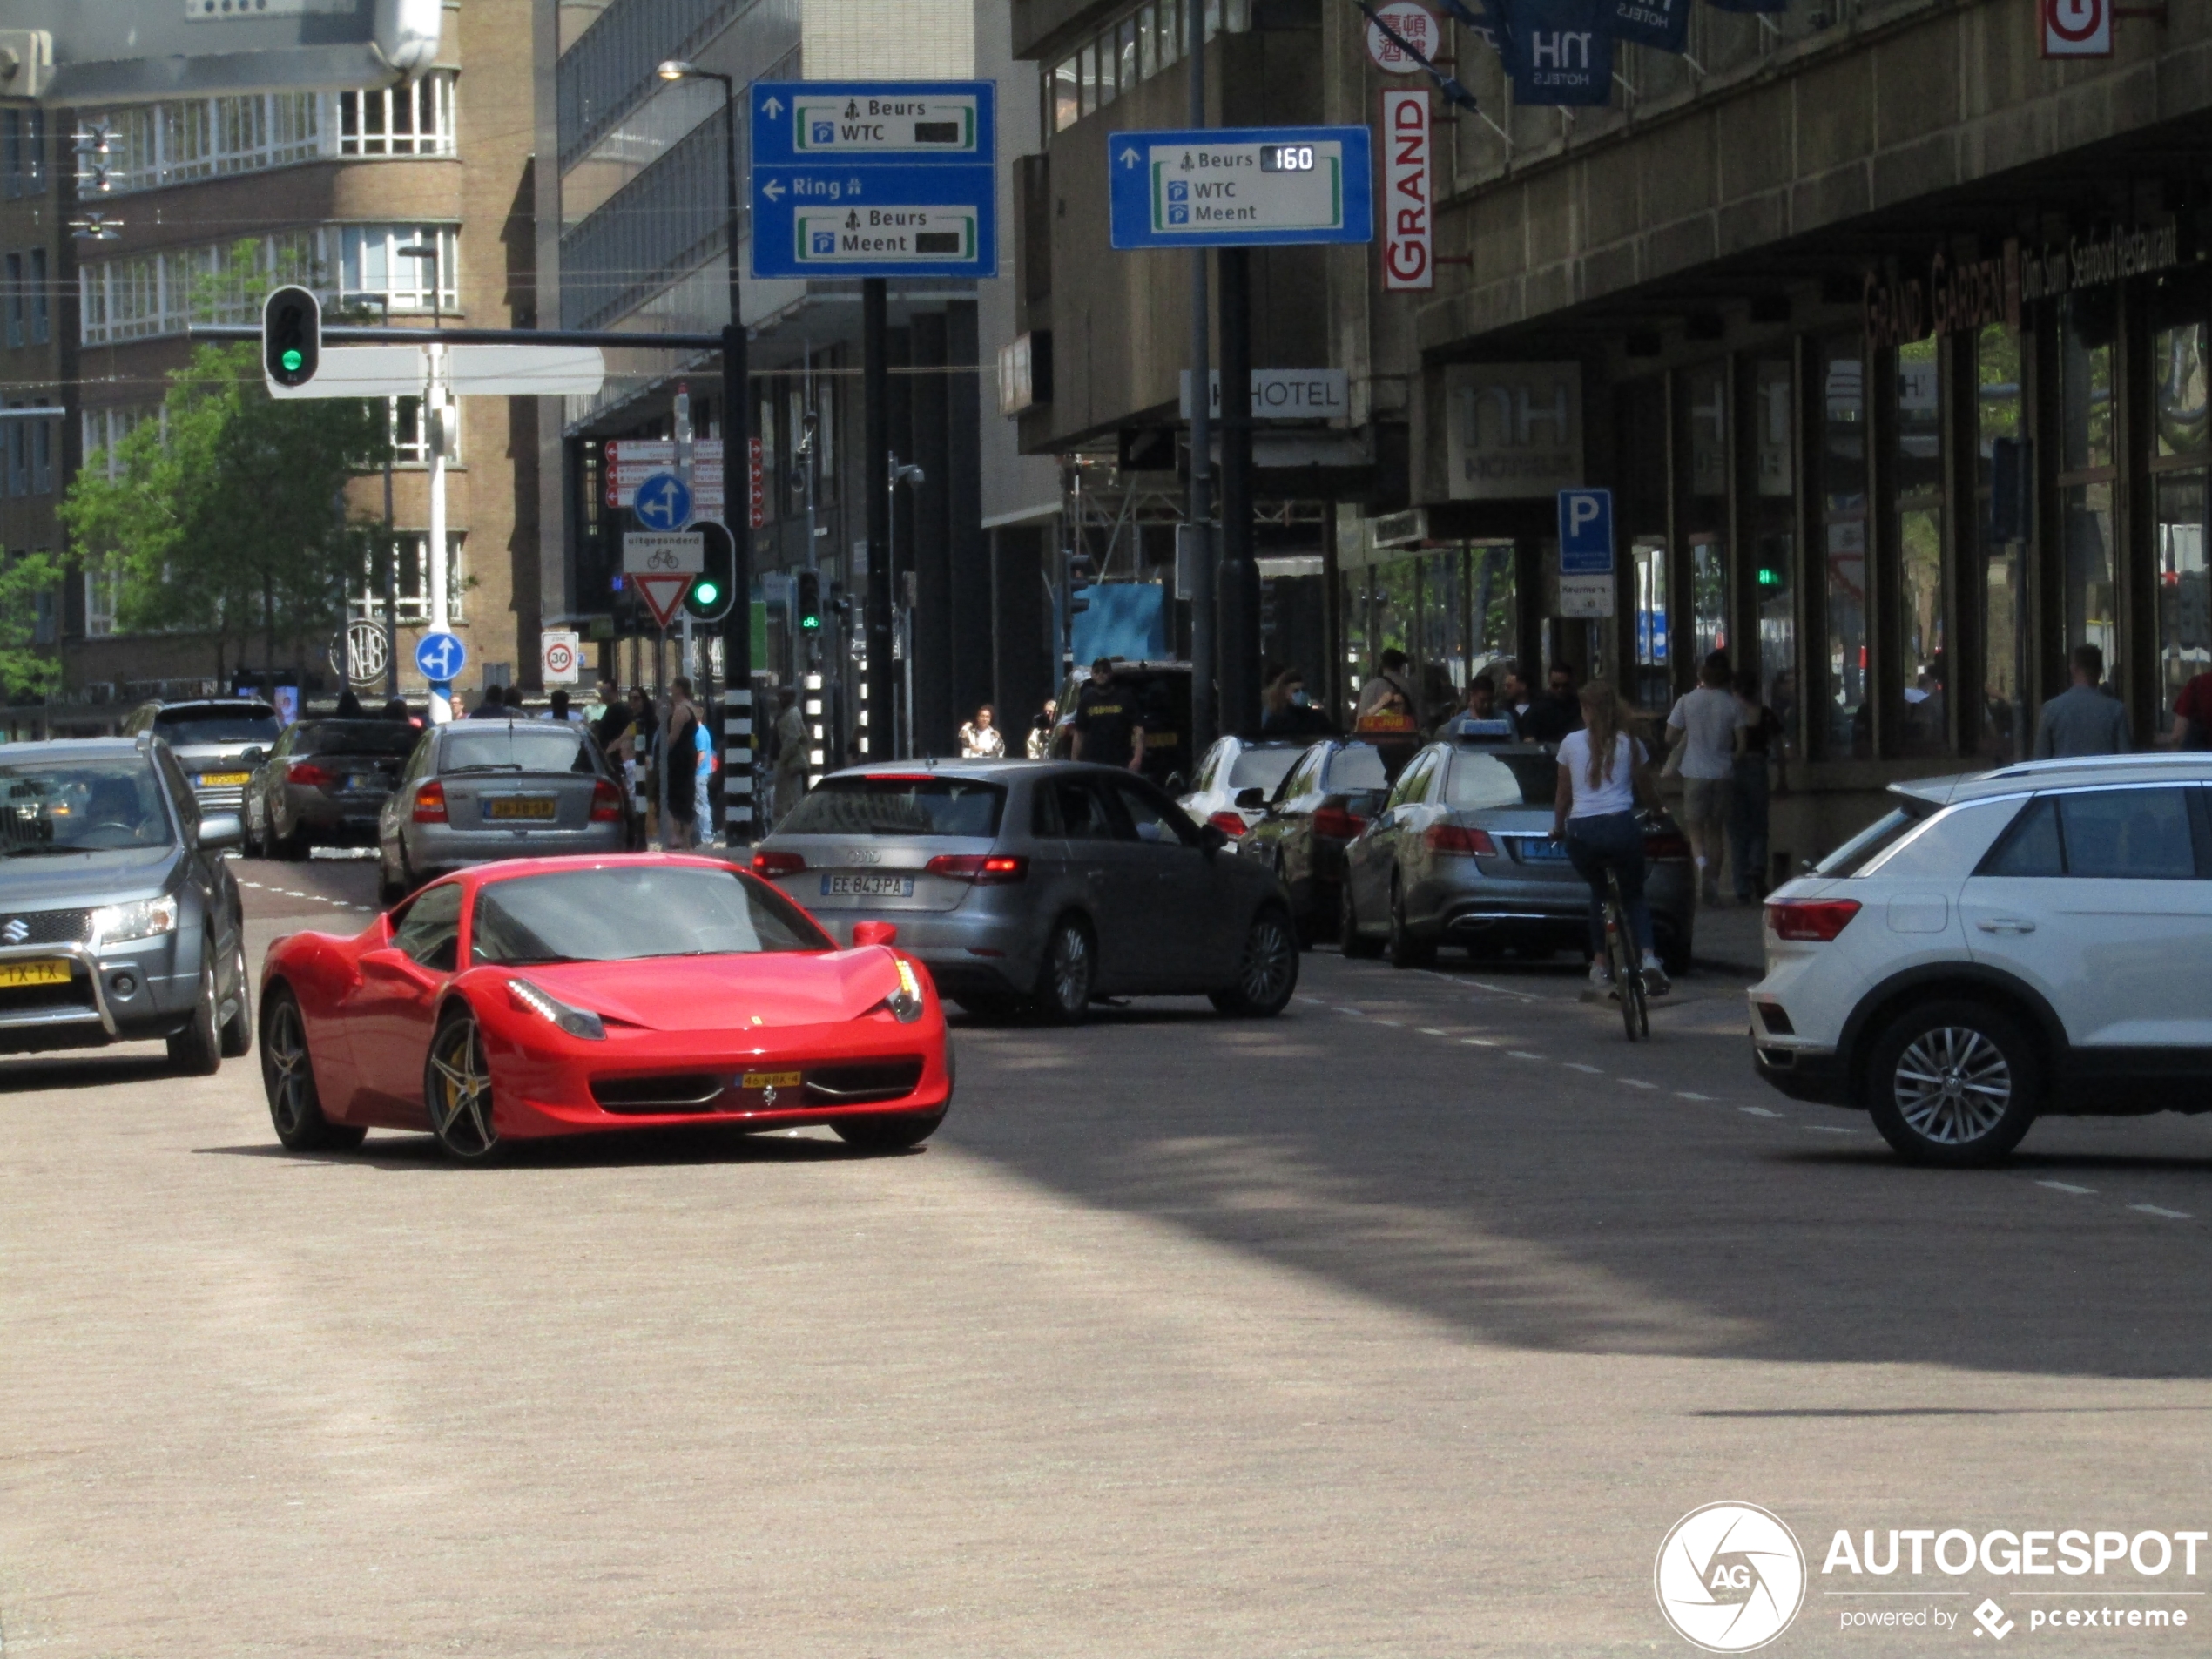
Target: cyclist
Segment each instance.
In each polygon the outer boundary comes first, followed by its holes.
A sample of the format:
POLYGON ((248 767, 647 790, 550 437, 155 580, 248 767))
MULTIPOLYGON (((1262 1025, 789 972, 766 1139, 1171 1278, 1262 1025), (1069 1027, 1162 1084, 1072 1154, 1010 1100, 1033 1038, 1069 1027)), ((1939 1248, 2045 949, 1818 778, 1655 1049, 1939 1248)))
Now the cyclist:
POLYGON ((1644 895, 1645 869, 1642 829, 1635 810, 1639 798, 1656 809, 1660 804, 1645 745, 1628 730, 1634 718, 1608 683, 1595 680, 1581 687, 1579 700, 1584 725, 1560 740, 1553 838, 1563 841, 1574 867, 1590 885, 1591 987, 1602 995, 1613 991, 1604 946, 1605 870, 1615 871, 1627 916, 1641 955, 1647 995, 1663 995, 1670 986, 1654 948, 1652 923, 1644 895))

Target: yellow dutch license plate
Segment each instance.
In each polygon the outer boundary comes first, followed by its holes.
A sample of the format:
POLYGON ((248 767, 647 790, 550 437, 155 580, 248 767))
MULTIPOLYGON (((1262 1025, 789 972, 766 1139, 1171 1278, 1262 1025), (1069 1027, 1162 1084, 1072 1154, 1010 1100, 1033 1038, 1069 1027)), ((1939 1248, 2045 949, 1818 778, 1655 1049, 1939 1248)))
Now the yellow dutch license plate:
POLYGON ((32 961, 0 963, 0 989, 68 983, 71 977, 71 965, 65 960, 47 959, 32 961))
POLYGON ((556 803, 554 799, 543 797, 508 797, 491 799, 486 802, 487 817, 497 820, 552 821, 556 816, 556 803))
POLYGON ((200 786, 209 788, 244 786, 250 781, 250 772, 201 773, 199 779, 200 786))
POLYGON ((757 1090, 772 1088, 776 1089, 794 1088, 801 1084, 802 1074, 797 1070, 771 1072, 759 1071, 742 1074, 738 1081, 738 1087, 744 1090, 757 1090))

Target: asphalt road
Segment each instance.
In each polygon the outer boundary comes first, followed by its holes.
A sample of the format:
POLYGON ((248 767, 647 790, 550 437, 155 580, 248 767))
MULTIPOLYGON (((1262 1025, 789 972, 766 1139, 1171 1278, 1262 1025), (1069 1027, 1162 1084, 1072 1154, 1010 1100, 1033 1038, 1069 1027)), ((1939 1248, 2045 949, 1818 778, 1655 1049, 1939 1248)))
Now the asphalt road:
MULTIPOLYGON (((1284 1019, 1240 1023, 1179 1001, 1106 1010, 1080 1031, 962 1027, 954 1115, 919 1153, 860 1157, 819 1135, 618 1139, 539 1150, 490 1171, 448 1167, 423 1136, 375 1135, 359 1155, 293 1158, 277 1150, 250 1062, 205 1081, 166 1077, 155 1049, 0 1062, 0 1635, 9 1654, 1410 1655, 1690 1652, 1659 1618, 1653 1556, 1677 1516, 1723 1498, 1763 1504, 1790 1522, 1811 1558, 1811 1594, 1775 1654, 1983 1651, 1968 1611, 1992 1594, 2038 1653, 2201 1649, 2212 1550, 2191 1579, 1922 1577, 1908 1596, 1845 1598, 1821 1561, 1836 1528, 2206 1528, 2212 1121, 2042 1123, 2008 1169, 1963 1176, 1899 1168, 1859 1117, 1772 1096, 1750 1076, 1739 983, 1696 977, 1655 1009, 1655 1042, 1631 1049, 1608 1012, 1575 1001, 1577 970, 1493 964, 1406 974, 1321 952, 1284 1019), (2029 1613, 2144 1588, 2203 1616, 2189 1631, 2029 1632, 2029 1613), (1933 1608, 1959 1628, 1842 1632, 1845 1613, 1933 1608)), ((277 932, 366 921, 371 867, 244 865, 257 954, 277 932)))

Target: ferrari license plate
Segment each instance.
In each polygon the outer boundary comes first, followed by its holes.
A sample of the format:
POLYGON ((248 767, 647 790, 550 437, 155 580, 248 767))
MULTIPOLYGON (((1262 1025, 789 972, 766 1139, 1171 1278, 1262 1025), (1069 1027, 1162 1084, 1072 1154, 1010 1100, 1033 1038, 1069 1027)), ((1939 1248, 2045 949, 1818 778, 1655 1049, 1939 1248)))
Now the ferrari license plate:
POLYGON ((821 879, 820 893, 824 896, 880 896, 911 897, 914 890, 914 877, 879 874, 824 874, 821 879))
POLYGON ((516 796, 489 798, 484 803, 485 817, 494 820, 552 821, 556 816, 556 800, 552 797, 516 796))
POLYGON ((205 773, 199 775, 199 785, 204 788, 242 787, 249 782, 251 774, 244 772, 233 772, 205 773))
POLYGON ((738 1089, 757 1092, 768 1089, 796 1089, 801 1084, 802 1074, 798 1070, 783 1071, 755 1071, 741 1074, 737 1080, 738 1089))
POLYGON ((44 959, 32 961, 0 963, 0 989, 68 983, 71 976, 71 964, 66 960, 44 959))

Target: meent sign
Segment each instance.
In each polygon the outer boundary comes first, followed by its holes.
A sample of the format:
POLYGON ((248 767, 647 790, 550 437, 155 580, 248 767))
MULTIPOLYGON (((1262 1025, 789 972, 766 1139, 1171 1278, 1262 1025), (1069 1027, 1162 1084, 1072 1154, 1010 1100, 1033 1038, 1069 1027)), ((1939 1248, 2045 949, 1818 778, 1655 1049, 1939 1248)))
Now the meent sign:
POLYGON ((1373 239, 1371 137, 1366 126, 1202 130, 1113 133, 1108 140, 1112 246, 1119 249, 1217 246, 1270 246, 1368 242, 1373 239))

